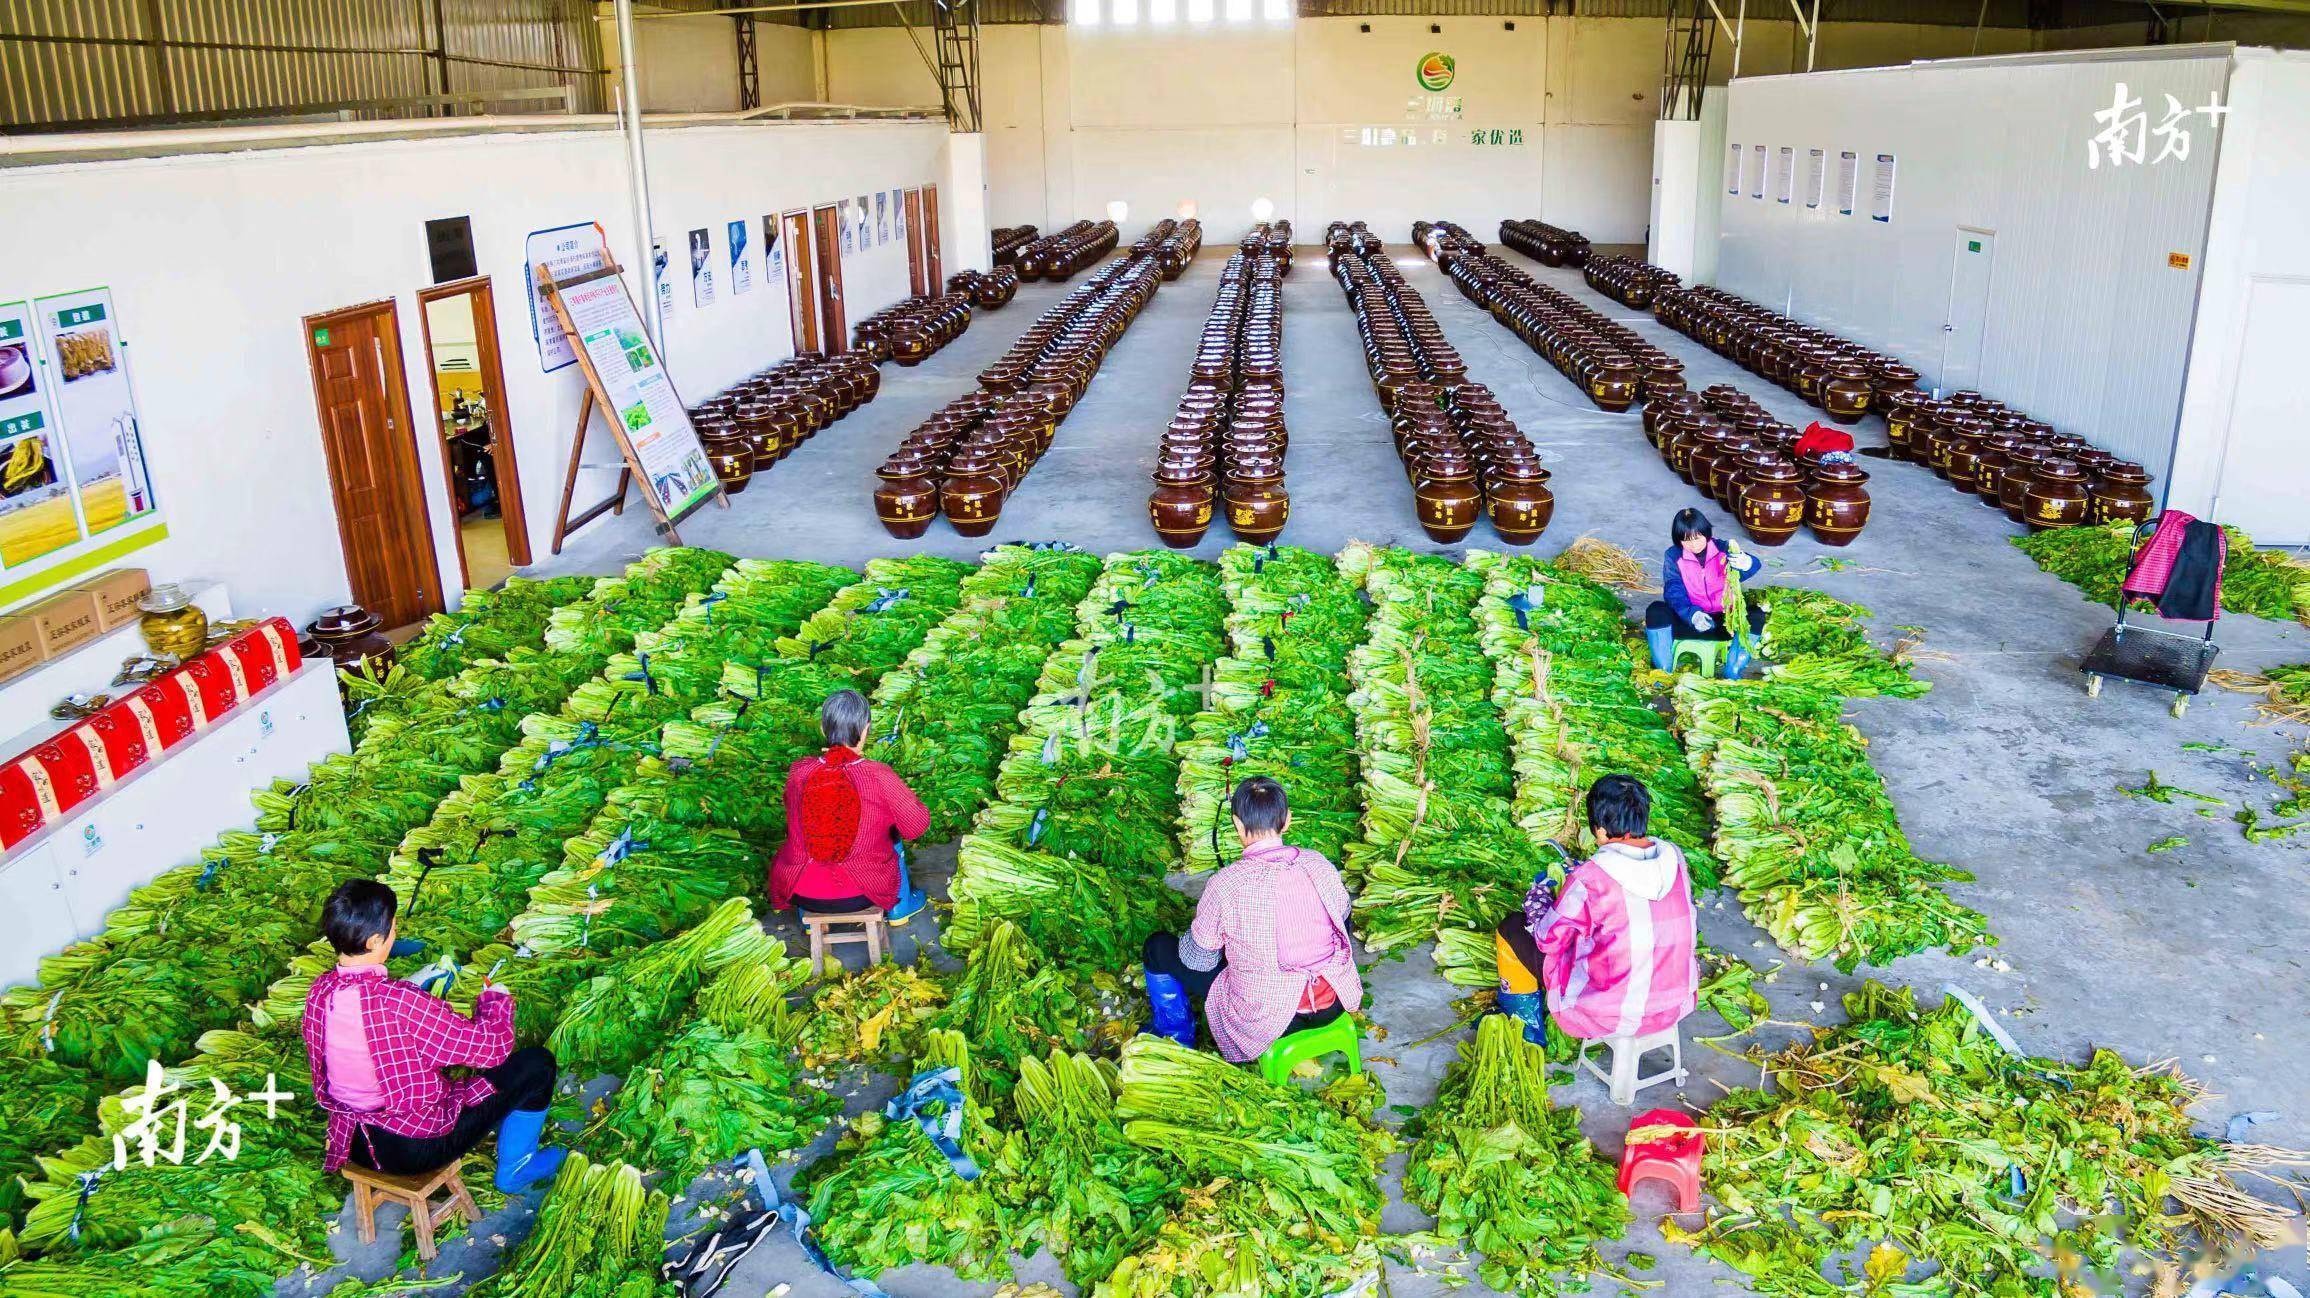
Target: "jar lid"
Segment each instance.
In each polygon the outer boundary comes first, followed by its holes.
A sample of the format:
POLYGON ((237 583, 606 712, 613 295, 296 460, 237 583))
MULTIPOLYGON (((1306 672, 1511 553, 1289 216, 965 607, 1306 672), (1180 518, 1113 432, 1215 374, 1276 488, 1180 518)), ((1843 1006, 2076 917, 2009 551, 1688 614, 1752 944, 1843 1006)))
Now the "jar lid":
POLYGON ((141 611, 151 613, 170 613, 180 611, 195 604, 191 593, 179 583, 166 583, 152 586, 149 591, 138 599, 137 606, 141 611))
POLYGON ((378 627, 381 621, 376 614, 358 605, 345 605, 324 610, 309 626, 309 630, 321 637, 346 637, 362 635, 378 627))

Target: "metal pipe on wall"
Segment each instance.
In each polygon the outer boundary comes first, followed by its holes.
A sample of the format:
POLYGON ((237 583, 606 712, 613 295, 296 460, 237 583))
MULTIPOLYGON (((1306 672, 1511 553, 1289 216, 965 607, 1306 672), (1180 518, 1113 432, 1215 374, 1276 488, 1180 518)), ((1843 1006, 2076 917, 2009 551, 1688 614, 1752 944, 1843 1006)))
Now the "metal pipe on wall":
POLYGON ((651 339, 663 362, 665 350, 661 301, 657 286, 654 225, 650 207, 647 165, 637 67, 632 0, 615 0, 615 14, 620 46, 620 118, 627 145, 631 199, 636 236, 636 266, 640 274, 645 300, 642 315, 649 328, 651 339))

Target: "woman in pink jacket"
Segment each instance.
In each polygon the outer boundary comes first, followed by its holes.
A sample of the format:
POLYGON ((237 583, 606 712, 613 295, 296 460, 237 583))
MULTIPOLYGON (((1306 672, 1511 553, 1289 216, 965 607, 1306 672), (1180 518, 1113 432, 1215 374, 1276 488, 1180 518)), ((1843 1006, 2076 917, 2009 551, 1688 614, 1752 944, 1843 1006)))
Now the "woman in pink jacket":
POLYGON ((1665 1030, 1693 1011, 1697 1003, 1696 915, 1686 863, 1678 848, 1648 836, 1650 794, 1638 780, 1618 773, 1598 779, 1586 795, 1587 818, 1598 848, 1591 857, 1572 868, 1559 891, 1544 876, 1535 882, 1522 910, 1503 919, 1496 932, 1500 1008, 1523 1023, 1526 1040, 1544 1046, 1544 1010, 1566 1034, 1583 1041, 1643 1035, 1665 1030))
POLYGON ((1330 1022, 1361 1007, 1362 987, 1348 936, 1349 897, 1333 864, 1320 853, 1283 843, 1291 815, 1283 787, 1270 777, 1253 777, 1235 789, 1230 806, 1244 852, 1212 876, 1200 898, 1192 926, 1186 936, 1158 933, 1148 937, 1142 953, 1153 1016, 1151 1030, 1190 1046, 1195 1044, 1194 1002, 1201 1002, 1207 1024, 1223 1058, 1238 1063, 1256 1059, 1283 1035, 1330 1022))

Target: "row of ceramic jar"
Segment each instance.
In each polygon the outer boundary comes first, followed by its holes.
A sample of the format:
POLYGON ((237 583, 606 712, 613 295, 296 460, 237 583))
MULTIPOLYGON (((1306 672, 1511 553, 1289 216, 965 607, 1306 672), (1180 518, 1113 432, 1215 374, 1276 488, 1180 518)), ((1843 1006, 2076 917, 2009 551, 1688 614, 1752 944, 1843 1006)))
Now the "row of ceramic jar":
POLYGON ((1281 365, 1280 261, 1264 252, 1237 252, 1227 260, 1192 363, 1190 380, 1161 439, 1148 508, 1151 524, 1166 546, 1184 549, 1200 541, 1211 523, 1215 504, 1224 505, 1228 525, 1237 539, 1256 544, 1274 540, 1289 517, 1289 498, 1283 477, 1287 445, 1281 365))
POLYGON ((1096 262, 1117 246, 1120 236, 1114 221, 1077 221, 1057 233, 1038 238, 1020 248, 1015 255, 1014 264, 1023 280, 1063 281, 1096 262))
POLYGON ((980 374, 980 389, 955 400, 916 428, 875 472, 880 482, 873 494, 878 518, 892 537, 919 538, 942 511, 961 536, 982 537, 993 529, 1009 496, 1052 443, 1058 425, 1084 393, 1109 348, 1144 307, 1160 283, 1160 267, 1151 255, 1117 259, 1038 318, 1003 357, 980 374))
POLYGON ((1019 251, 1040 236, 1037 227, 1031 224, 1010 227, 995 227, 991 232, 991 264, 1000 267, 1012 266, 1019 251))
POLYGON ((1939 400, 1915 391, 1895 394, 1887 410, 1889 439, 1895 457, 1925 465, 1958 490, 1973 494, 2036 530, 2088 522, 2142 522, 2155 511, 2146 469, 2004 407, 2001 403, 1967 390, 1939 400))
POLYGON ((1453 257, 1468 254, 1479 254, 1485 251, 1485 245, 1466 229, 1451 221, 1429 221, 1415 220, 1411 228, 1413 243, 1441 268, 1448 268, 1453 257))
POLYGON ((1158 223, 1131 247, 1134 253, 1156 257, 1165 281, 1175 280, 1191 263, 1200 249, 1203 234, 1200 222, 1192 217, 1178 222, 1167 218, 1158 223))
POLYGON ((1498 242, 1551 267, 1583 267, 1589 263, 1592 253, 1590 242, 1584 235, 1535 220, 1502 220, 1498 233, 1498 242))
POLYGON ((1406 285, 1393 262, 1377 249, 1334 253, 1334 272, 1357 319, 1375 391, 1388 414, 1397 452, 1413 488, 1417 516, 1428 537, 1445 545, 1465 539, 1480 516, 1489 515, 1502 541, 1523 546, 1538 538, 1552 515, 1553 499, 1538 454, 1487 387, 1467 380, 1464 362, 1444 338, 1420 294, 1406 285))
POLYGON ((966 295, 974 307, 990 310, 1005 306, 1016 297, 1020 281, 1016 269, 1007 265, 999 265, 988 271, 964 270, 947 277, 946 288, 947 293, 966 295))
POLYGON ((1897 361, 1713 287, 1656 290, 1652 305, 1656 318, 1822 409, 1835 424, 1851 424, 1882 404, 1889 392, 1915 387, 1917 372, 1897 361))
POLYGON ((972 317, 972 300, 968 294, 951 289, 939 295, 909 297, 873 313, 853 327, 853 347, 876 360, 890 359, 907 368, 918 365, 967 331, 972 317))
POLYGON ((1280 265, 1281 273, 1288 274, 1292 259, 1293 226, 1287 218, 1255 223, 1246 234, 1240 244, 1241 250, 1247 253, 1263 253, 1276 259, 1280 265))
POLYGON ((1591 261, 1583 268, 1583 277, 1589 286, 1599 292, 1637 310, 1648 310, 1659 293, 1680 287, 1681 279, 1675 273, 1631 257, 1616 256, 1591 261))
POLYGON ((1651 399, 1685 389, 1682 362, 1559 289, 1539 284, 1521 269, 1486 253, 1464 253, 1452 258, 1445 272, 1464 295, 1488 311, 1570 379, 1602 410, 1625 411, 1640 398, 1651 399))
POLYGON ((813 353, 791 357, 691 409, 691 421, 726 493, 743 492, 755 472, 766 470, 816 433, 878 394, 881 374, 869 354, 851 352, 828 358, 813 353))
POLYGON ((1678 393, 1646 406, 1643 420, 1647 435, 1670 468, 1733 515, 1752 540, 1762 545, 1785 544, 1804 525, 1824 544, 1839 547, 1852 543, 1869 520, 1873 504, 1865 486, 1870 476, 1847 456, 1796 455, 1797 429, 1772 417, 1756 400, 1730 385, 1715 385, 1700 393, 1678 393))

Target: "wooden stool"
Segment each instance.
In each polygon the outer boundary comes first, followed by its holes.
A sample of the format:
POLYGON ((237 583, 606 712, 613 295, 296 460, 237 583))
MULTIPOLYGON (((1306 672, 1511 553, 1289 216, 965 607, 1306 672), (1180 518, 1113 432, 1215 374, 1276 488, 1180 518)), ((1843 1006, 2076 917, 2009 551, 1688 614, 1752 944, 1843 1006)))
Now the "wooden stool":
POLYGON ((340 1171, 354 1186, 354 1209, 359 1240, 366 1244, 376 1240, 374 1213, 380 1203, 399 1203, 407 1207, 415 1229, 418 1258, 429 1261, 436 1257, 435 1230, 438 1225, 460 1215, 469 1224, 479 1221, 480 1211, 461 1181, 461 1158, 431 1173, 399 1175, 368 1170, 348 1163, 340 1171), (436 1208, 429 1203, 434 1193, 446 1189, 449 1196, 436 1208))
POLYGON ((879 909, 846 913, 801 912, 801 917, 809 935, 811 970, 813 978, 821 975, 827 948, 845 944, 862 944, 866 945, 869 964, 880 962, 887 948, 887 919, 879 909), (856 932, 833 932, 837 926, 855 928, 856 932))

